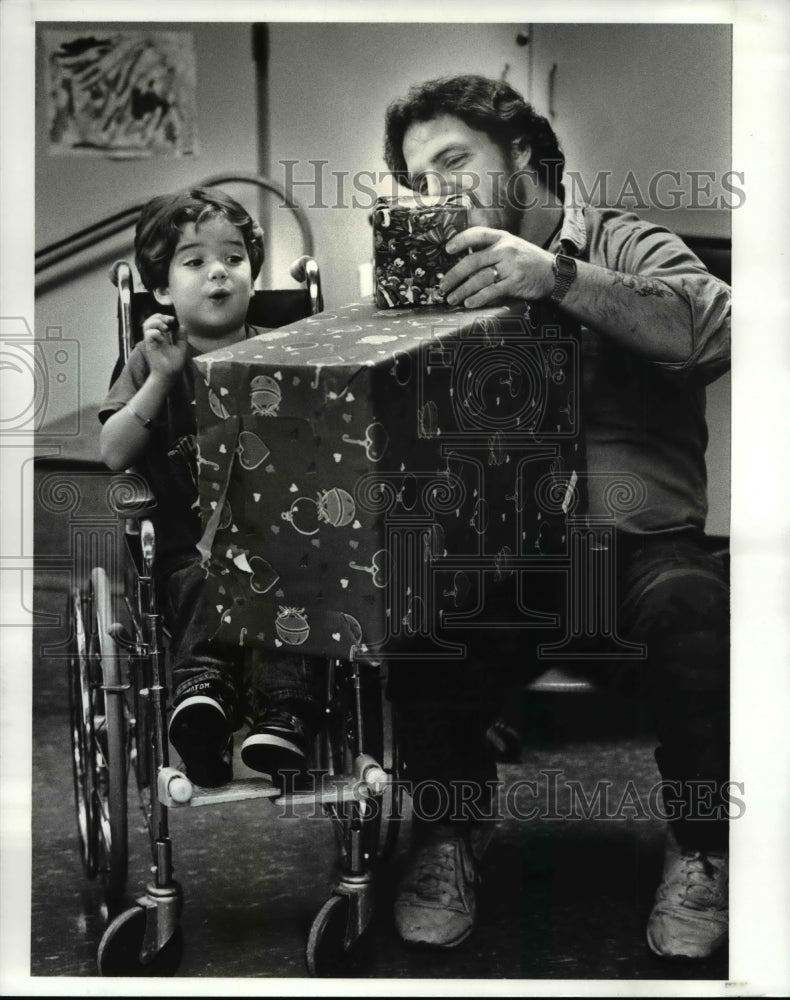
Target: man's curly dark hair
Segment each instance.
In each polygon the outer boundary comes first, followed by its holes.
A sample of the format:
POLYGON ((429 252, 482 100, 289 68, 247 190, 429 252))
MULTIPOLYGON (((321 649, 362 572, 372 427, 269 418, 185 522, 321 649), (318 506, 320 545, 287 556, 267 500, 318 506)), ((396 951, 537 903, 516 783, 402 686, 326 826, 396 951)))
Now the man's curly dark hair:
POLYGON ((483 132, 506 152, 510 152, 513 142, 529 146, 531 150, 529 165, 549 190, 564 200, 562 177, 565 160, 557 138, 547 119, 539 114, 507 83, 476 75, 463 75, 436 79, 411 87, 405 97, 392 102, 386 111, 384 156, 388 167, 400 183, 411 186, 402 148, 405 132, 414 122, 425 122, 445 114, 457 117, 471 128, 483 132))

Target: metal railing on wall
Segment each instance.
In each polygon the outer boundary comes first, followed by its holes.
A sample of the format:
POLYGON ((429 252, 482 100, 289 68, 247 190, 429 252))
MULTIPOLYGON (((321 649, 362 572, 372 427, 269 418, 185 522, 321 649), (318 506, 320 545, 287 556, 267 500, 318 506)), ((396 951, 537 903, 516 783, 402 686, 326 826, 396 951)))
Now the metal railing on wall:
MULTIPOLYGON (((123 232, 134 223, 147 200, 134 203, 36 251, 35 256, 35 274, 41 274, 58 264, 96 246, 106 240, 123 232)), ((193 186, 210 187, 228 184, 249 184, 278 197, 294 216, 301 234, 303 253, 313 256, 314 244, 312 231, 305 209, 290 196, 282 186, 261 175, 242 173, 222 173, 208 178, 193 186)))

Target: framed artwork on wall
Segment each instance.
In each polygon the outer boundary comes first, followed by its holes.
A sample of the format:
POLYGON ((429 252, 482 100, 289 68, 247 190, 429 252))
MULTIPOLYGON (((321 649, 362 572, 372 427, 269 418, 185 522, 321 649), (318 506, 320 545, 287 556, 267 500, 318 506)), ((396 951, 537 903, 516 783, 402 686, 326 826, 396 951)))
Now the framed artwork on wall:
POLYGON ((49 151, 53 155, 86 155, 116 157, 187 156, 197 153, 196 78, 194 39, 190 32, 153 30, 123 30, 97 25, 97 31, 63 30, 45 32, 49 151))

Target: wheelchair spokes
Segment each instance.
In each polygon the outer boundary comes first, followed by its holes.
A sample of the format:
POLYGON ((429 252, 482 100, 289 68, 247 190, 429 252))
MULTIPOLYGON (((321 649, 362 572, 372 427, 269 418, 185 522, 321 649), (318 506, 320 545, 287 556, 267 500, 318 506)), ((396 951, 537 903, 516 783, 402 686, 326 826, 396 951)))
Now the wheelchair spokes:
MULTIPOLYGON (((129 630, 114 621, 109 583, 102 567, 91 571, 89 595, 75 594, 70 609, 77 638, 69 663, 70 721, 77 820, 82 858, 88 876, 105 875, 105 895, 114 900, 125 890, 128 861, 127 783, 130 773, 134 778, 151 848, 152 874, 142 897, 109 924, 99 945, 98 964, 101 975, 167 975, 174 971, 181 953, 180 915, 181 891, 173 876, 171 843, 168 831, 168 811, 172 806, 203 805, 249 798, 274 798, 281 793, 270 781, 254 780, 219 789, 194 789, 185 774, 169 766, 164 625, 156 608, 154 524, 147 516, 156 506, 156 500, 138 476, 108 494, 108 504, 125 525, 124 594, 129 630)), ((318 266, 305 255, 297 263, 300 269, 297 279, 309 285, 304 294, 293 289, 272 293, 256 292, 250 304, 250 323, 282 326, 323 309, 318 266)), ((125 362, 141 332, 143 319, 160 308, 151 294, 135 292, 131 268, 123 260, 112 267, 112 279, 118 290, 120 361, 125 362)), ((355 792, 346 787, 319 789, 317 801, 351 797, 355 792)), ((333 773, 340 773, 341 758, 336 756, 333 773)))
MULTIPOLYGON (((70 601, 74 641, 69 663, 69 690, 75 803, 82 861, 89 878, 102 874, 107 902, 116 903, 126 887, 128 860, 127 776, 133 775, 151 849, 153 875, 142 896, 107 925, 99 950, 99 971, 104 975, 167 975, 173 972, 182 951, 179 923, 182 890, 173 879, 167 810, 176 806, 197 806, 252 797, 286 801, 292 797, 254 778, 217 789, 192 789, 186 777, 168 764, 164 679, 161 655, 161 619, 148 608, 137 618, 130 616, 133 635, 113 620, 110 588, 104 569, 93 569, 87 598, 75 592, 70 601)), ((328 665, 327 693, 329 706, 316 747, 316 786, 311 792, 293 791, 292 802, 320 801, 338 836, 340 869, 333 891, 313 922, 305 951, 309 973, 322 976, 332 971, 363 935, 373 915, 373 876, 377 865, 393 846, 400 821, 401 796, 397 776, 397 749, 383 693, 383 678, 378 666, 332 661, 328 665)))
POLYGON ((89 636, 89 657, 96 783, 94 789, 98 834, 99 866, 104 878, 105 894, 110 901, 119 898, 125 889, 128 868, 126 783, 128 750, 123 685, 118 651, 110 631, 112 619, 110 586, 104 569, 98 568, 92 571, 90 593, 91 625, 89 636))
POLYGON ((95 738, 92 713, 87 642, 80 594, 76 590, 71 596, 69 606, 73 643, 68 662, 69 707, 71 728, 72 770, 81 860, 87 877, 94 878, 98 869, 98 832, 94 790, 96 786, 95 738))

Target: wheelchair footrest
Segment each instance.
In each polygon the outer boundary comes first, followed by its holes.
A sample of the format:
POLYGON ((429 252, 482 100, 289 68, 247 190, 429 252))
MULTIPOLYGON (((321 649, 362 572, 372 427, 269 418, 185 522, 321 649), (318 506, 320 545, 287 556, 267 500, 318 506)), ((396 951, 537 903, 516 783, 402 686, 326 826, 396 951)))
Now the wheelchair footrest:
POLYGON ((229 803, 258 798, 269 799, 281 804, 312 804, 329 805, 366 800, 370 795, 370 787, 354 775, 336 775, 316 774, 314 784, 286 794, 266 779, 258 778, 240 778, 218 788, 203 788, 195 786, 190 800, 183 804, 192 807, 229 803))
POLYGON ((235 780, 225 785, 215 788, 203 788, 195 785, 192 797, 186 805, 193 807, 227 803, 257 798, 274 798, 280 795, 280 790, 269 781, 261 778, 235 780))

